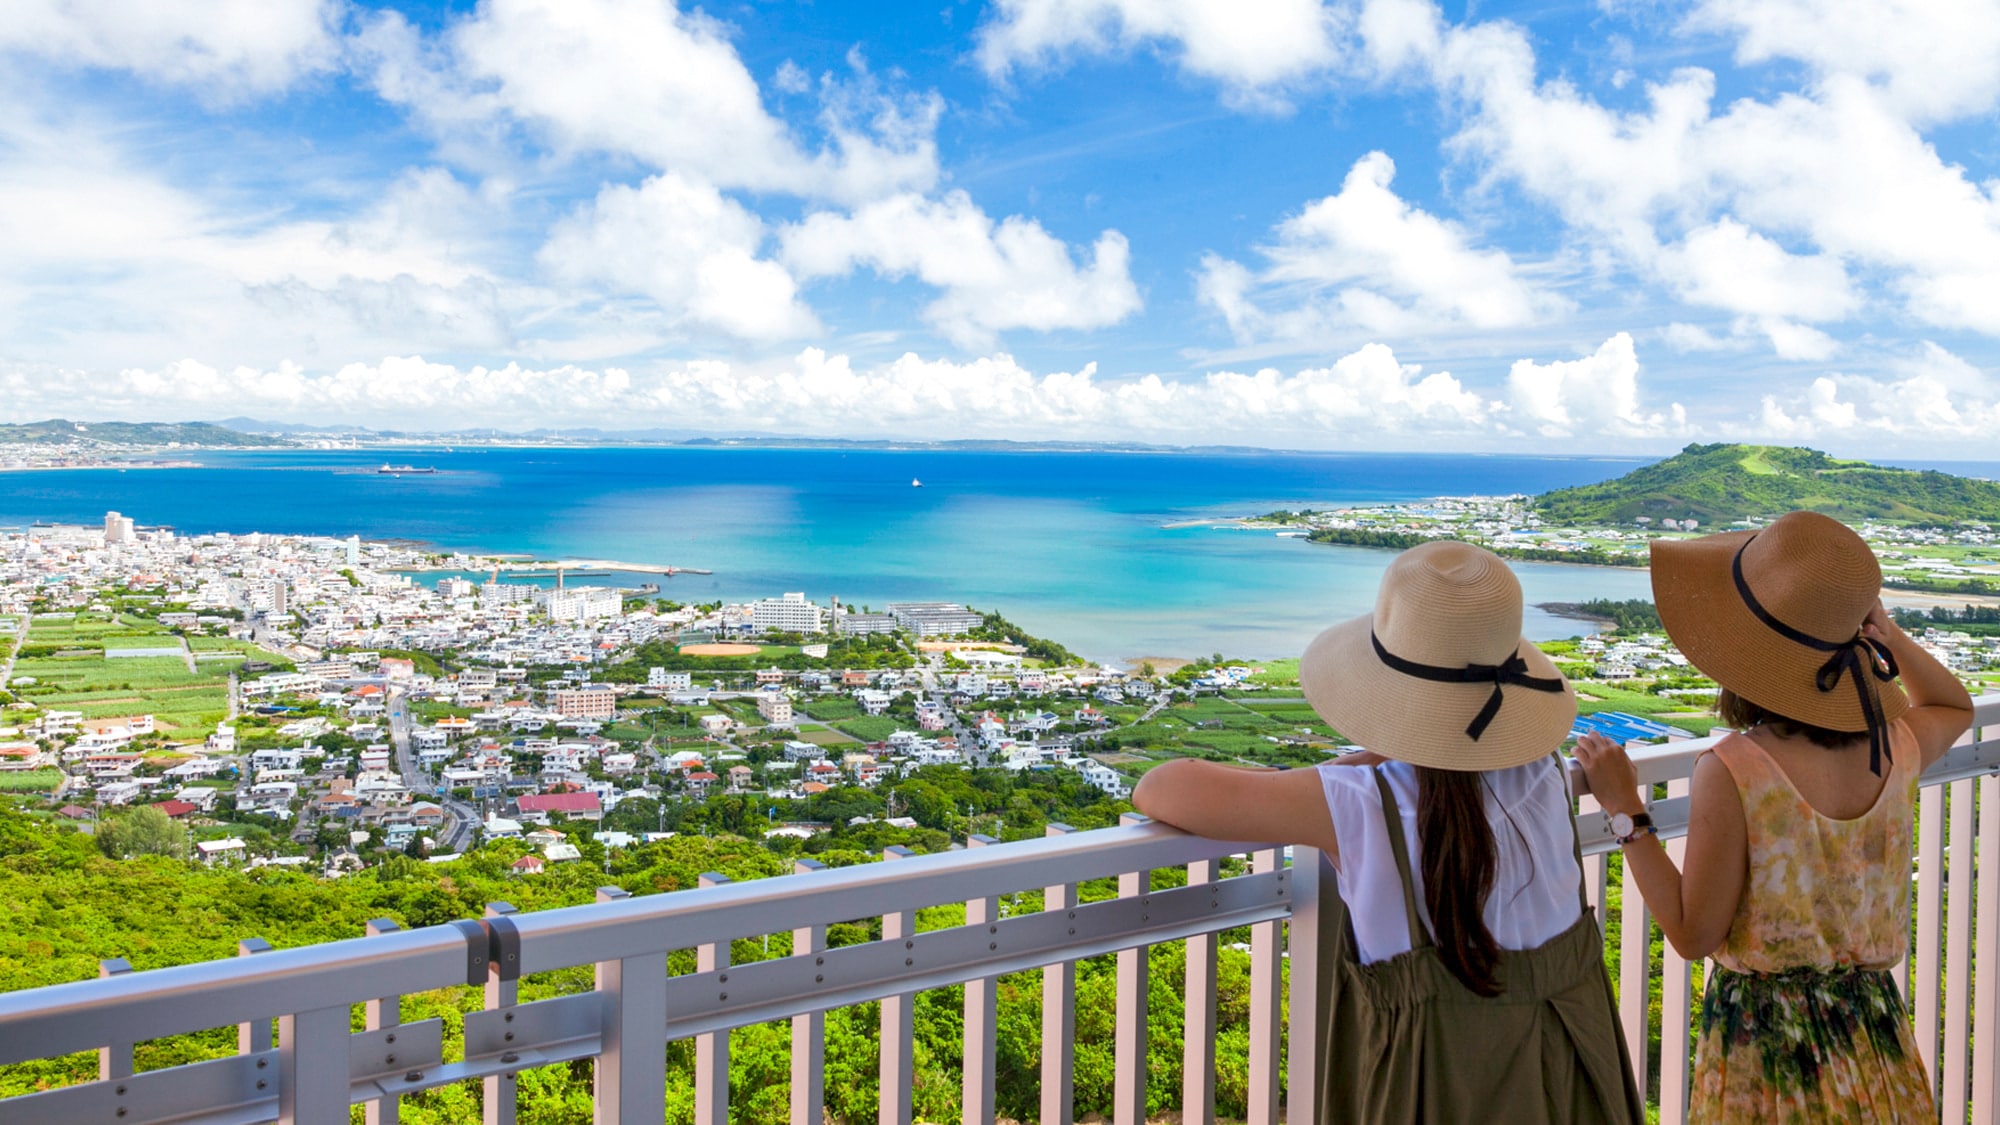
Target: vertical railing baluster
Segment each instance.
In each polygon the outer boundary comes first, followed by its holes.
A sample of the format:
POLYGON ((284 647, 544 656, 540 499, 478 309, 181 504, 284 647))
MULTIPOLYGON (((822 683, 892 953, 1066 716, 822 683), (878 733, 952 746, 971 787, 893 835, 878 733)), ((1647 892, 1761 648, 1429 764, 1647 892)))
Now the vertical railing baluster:
MULTIPOLYGON (((369 1031, 397 1026, 400 1022, 400 996, 392 995, 369 1000, 365 1005, 365 1026, 369 1031)), ((366 1102, 364 1106, 364 1125, 398 1125, 400 1117, 400 1098, 394 1094, 388 1094, 380 1098, 366 1102)), ((377 918, 366 923, 366 932, 370 937, 399 932, 401 928, 392 918, 377 918)))
MULTIPOLYGON (((696 1036, 696 1082, 695 1125, 727 1125, 730 1096, 730 1052, 729 1031, 725 1029, 696 1036)), ((728 973, 719 971, 730 968, 732 951, 730 939, 698 945, 696 971, 700 973, 719 972, 719 991, 726 994, 728 973)), ((727 885, 731 879, 713 871, 699 876, 698 886, 705 888, 727 885)))
MULTIPOLYGON (((1044 967, 1040 1085, 1040 1125, 1073 1125, 1074 1040, 1075 1024, 1075 962, 1064 961, 1044 967)), ((1076 884, 1057 884, 1044 888, 1044 911, 1065 911, 1073 919, 1077 900, 1076 884)), ((1066 835, 1076 831, 1064 823, 1047 824, 1044 835, 1051 837, 1066 835)), ((1068 930, 1072 936, 1076 930, 1071 925, 1068 930)))
MULTIPOLYGON (((606 996, 607 1018, 600 1052, 594 1063, 595 1079, 593 1115, 594 1125, 615 1125, 629 1121, 651 1122, 663 1119, 666 1036, 664 1014, 668 968, 665 950, 656 953, 596 963, 594 977, 595 989, 606 996)), ((626 900, 630 893, 612 885, 597 890, 598 903, 626 900)))
MULTIPOLYGON (((1216 1076, 1215 1065, 1216 990, 1218 933, 1210 932, 1190 936, 1186 942, 1185 990, 1184 995, 1183 1121, 1189 1125, 1214 1125, 1216 1076)), ((1213 892, 1218 874, 1218 860, 1196 860, 1187 866, 1188 886, 1211 886, 1211 909, 1218 907, 1213 892)))
MULTIPOLYGON (((104 1080, 131 1077, 134 1072, 134 1044, 129 1040, 113 1042, 99 1049, 99 1079, 104 1080)), ((131 973, 134 969, 125 958, 112 958, 100 961, 98 978, 103 979, 131 973)))
MULTIPOLYGON (((1148 1045, 1147 1035, 1150 946, 1140 945, 1117 952, 1113 1117, 1115 1125, 1146 1125, 1148 1045)), ((1150 869, 1122 873, 1117 880, 1120 899, 1138 898, 1149 903, 1151 878, 1150 869)), ((1144 825, 1149 819, 1139 813, 1121 814, 1120 826, 1144 825)))
POLYGON ((279 1019, 278 1065, 279 1125, 347 1125, 350 1120, 350 1009, 344 1005, 282 1015, 279 1019))
MULTIPOLYGON (((1662 1014, 1659 1105, 1661 1125, 1681 1125, 1687 1113, 1691 1064, 1691 964, 1677 953, 1669 941, 1663 944, 1662 984, 1662 1014)), ((1665 849, 1677 868, 1685 867, 1686 838, 1679 836, 1665 843, 1665 849)), ((1667 797, 1674 798, 1689 796, 1689 779, 1681 778, 1668 782, 1667 797)))
MULTIPOLYGON (((995 1116, 997 1009, 996 978, 981 978, 965 982, 964 989, 962 1100, 961 1119, 966 1125, 993 1125, 995 1116)), ((988 927, 989 951, 997 949, 998 898, 992 895, 969 900, 966 905, 966 925, 988 927)), ((967 840, 969 850, 985 847, 999 842, 991 837, 974 833, 967 840)))
MULTIPOLYGON (((1648 1081, 1648 1047, 1650 1023, 1650 977, 1651 917, 1630 867, 1621 864, 1621 924, 1619 990, 1621 1028, 1628 1046, 1639 1088, 1646 1089, 1648 1081)), ((1652 800, 1649 791, 1644 799, 1649 806, 1652 800)))
POLYGON ((1921 788, 1918 810, 1918 860, 1914 967, 1909 986, 1915 1038, 1935 1092, 1938 1056, 1943 868, 1943 850, 1946 814, 1943 787, 1932 785, 1921 788))
MULTIPOLYGON (((272 1020, 268 1017, 258 1017, 238 1025, 238 1054, 250 1054, 270 1049, 272 1045, 272 1020)), ((266 940, 259 937, 252 937, 238 941, 237 956, 252 956, 269 952, 273 948, 266 940)))
MULTIPOLYGON (((824 1125, 824 1011, 816 1009, 792 1018, 790 1125, 824 1125)), ((826 947, 826 925, 814 924, 793 930, 792 956, 818 956, 826 947)), ((817 860, 799 859, 794 863, 794 873, 803 874, 825 870, 825 865, 817 860)), ((815 983, 823 983, 823 975, 815 973, 815 983)))
POLYGON ((1972 1089, 1972 1121, 1977 1125, 1994 1125, 2000 1118, 2000 776, 1989 775, 1979 778, 1978 860, 1976 900, 1977 908, 1972 1089))
MULTIPOLYGON (((485 1077, 482 1081, 482 1125, 514 1125, 517 1109, 517 1076, 513 1071, 485 1077)), ((497 955, 489 964, 489 973, 484 989, 484 1007, 489 1010, 511 1007, 518 1002, 518 974, 511 969, 504 969, 497 955)), ((485 912, 487 918, 505 917, 519 913, 514 906, 505 902, 489 902, 485 912)))
MULTIPOLYGON (((880 1002, 880 1037, 878 1125, 910 1125, 913 1111, 914 1061, 913 1016, 914 992, 884 997, 880 1002)), ((913 964, 912 954, 915 925, 915 911, 889 911, 881 917, 884 941, 903 941, 906 945, 906 965, 913 964)), ((884 849, 882 858, 884 862, 914 857, 916 853, 902 846, 891 846, 884 849)))
POLYGON ((1290 873, 1291 916, 1288 923, 1289 1007, 1286 1034, 1286 1085, 1288 1117, 1302 1124, 1320 1117, 1317 1098, 1327 1045, 1322 1040, 1321 986, 1334 966, 1322 964, 1320 953, 1321 928, 1326 918, 1321 909, 1327 895, 1336 893, 1332 881, 1323 877, 1329 870, 1319 849, 1293 846, 1290 873))
MULTIPOLYGON (((1251 927, 1251 953, 1249 1011, 1248 1109, 1247 1125, 1278 1125, 1280 1097, 1279 1081, 1281 1022, 1281 970, 1279 921, 1259 922, 1251 927)), ((1267 849, 1252 853, 1252 873, 1267 874, 1278 870, 1283 857, 1279 849, 1267 849)))
POLYGON ((1958 1123, 1965 1120, 1968 1079, 1969 1016, 1972 1006, 1970 970, 1972 949, 1975 797, 1975 782, 1969 778, 1954 782, 1948 787, 1950 808, 1945 973, 1944 1027, 1940 1105, 1942 1121, 1958 1123))
MULTIPOLYGON (((1582 870, 1586 897, 1597 918, 1600 933, 1608 933, 1609 910, 1607 893, 1609 870, 1607 857, 1600 853, 1584 855, 1582 859, 1582 870)), ((1580 819, 1601 817, 1601 807, 1593 795, 1577 794, 1577 811, 1580 819)))

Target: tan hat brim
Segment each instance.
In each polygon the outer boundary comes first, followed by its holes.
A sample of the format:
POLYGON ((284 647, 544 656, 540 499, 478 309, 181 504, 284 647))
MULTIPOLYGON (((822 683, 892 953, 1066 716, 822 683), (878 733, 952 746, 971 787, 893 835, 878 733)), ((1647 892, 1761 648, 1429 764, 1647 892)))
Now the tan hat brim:
MULTIPOLYGON (((1836 731, 1864 732, 1869 726, 1850 671, 1827 693, 1817 689, 1817 673, 1833 653, 1792 642, 1762 622, 1736 589, 1731 565, 1737 553, 1757 532, 1747 531, 1683 540, 1653 540, 1650 573, 1656 607, 1670 639, 1696 668, 1725 688, 1765 710, 1799 722, 1836 731)), ((1892 722, 1907 710, 1908 700, 1898 683, 1878 681, 1864 670, 1868 688, 1874 692, 1886 722, 1892 722)))
POLYGON ((1321 718, 1351 741, 1390 758, 1429 768, 1462 771, 1492 770, 1521 765, 1554 752, 1567 737, 1578 711, 1574 691, 1545 654, 1524 638, 1517 648, 1531 676, 1564 682, 1561 692, 1547 692, 1517 685, 1502 686, 1502 706, 1477 741, 1465 732, 1494 691, 1491 683, 1441 683, 1406 675, 1385 665, 1374 652, 1372 614, 1327 628, 1310 643, 1301 660, 1299 678, 1306 698, 1321 718))

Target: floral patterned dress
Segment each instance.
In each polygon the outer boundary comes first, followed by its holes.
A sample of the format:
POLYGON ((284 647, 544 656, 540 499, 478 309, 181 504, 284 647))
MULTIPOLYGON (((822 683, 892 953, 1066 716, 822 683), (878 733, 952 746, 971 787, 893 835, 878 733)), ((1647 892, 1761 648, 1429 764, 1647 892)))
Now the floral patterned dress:
POLYGON ((1688 1122, 1768 1122, 1935 1121, 1937 1110, 1900 993, 1888 969, 1905 957, 1909 924, 1909 873, 1921 755, 1906 725, 1898 721, 1891 730, 1892 766, 1873 808, 1851 820, 1825 817, 1802 798, 1782 770, 1752 738, 1726 737, 1713 750, 1729 771, 1740 793, 1748 832, 1749 879, 1704 997, 1688 1122))

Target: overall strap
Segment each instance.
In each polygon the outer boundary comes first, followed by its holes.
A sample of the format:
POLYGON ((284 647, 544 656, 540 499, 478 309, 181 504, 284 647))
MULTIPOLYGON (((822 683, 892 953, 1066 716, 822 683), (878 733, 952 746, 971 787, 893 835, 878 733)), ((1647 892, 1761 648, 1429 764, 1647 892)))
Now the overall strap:
POLYGON ((1585 882, 1585 868, 1576 824, 1577 808, 1575 796, 1570 787, 1568 766, 1559 750, 1550 755, 1563 785, 1566 800, 1565 805, 1572 834, 1573 852, 1577 864, 1579 901, 1582 913, 1587 916, 1593 915, 1585 882))
POLYGON ((1413 950, 1427 947, 1433 944, 1428 931, 1424 926, 1418 913, 1409 857, 1399 805, 1384 773, 1378 766, 1370 768, 1376 782, 1392 851, 1401 881, 1410 945, 1413 950))

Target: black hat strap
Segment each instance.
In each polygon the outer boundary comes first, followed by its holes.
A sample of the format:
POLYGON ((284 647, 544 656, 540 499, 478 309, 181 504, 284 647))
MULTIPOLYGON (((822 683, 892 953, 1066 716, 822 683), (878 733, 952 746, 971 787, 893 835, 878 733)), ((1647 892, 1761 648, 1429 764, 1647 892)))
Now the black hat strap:
POLYGON ((1870 690, 1864 670, 1877 680, 1891 683, 1899 674, 1899 667, 1887 646, 1858 632, 1851 639, 1839 642, 1824 641, 1780 621, 1756 600, 1742 572, 1741 557, 1750 540, 1732 558, 1732 578, 1743 602, 1761 622, 1786 639, 1809 648, 1831 654, 1816 672, 1815 685, 1822 694, 1832 692, 1844 677, 1852 678, 1870 738, 1870 770, 1880 777, 1882 760, 1891 757, 1887 734, 1886 716, 1876 692, 1870 690))
POLYGON ((1457 669, 1416 663, 1390 653, 1371 630, 1371 640, 1376 654, 1384 665, 1401 674, 1436 682, 1453 683, 1489 683, 1493 685, 1491 694, 1479 712, 1467 727, 1465 733, 1477 742, 1500 710, 1504 701, 1501 689, 1503 685, 1520 686, 1543 692, 1562 692, 1565 682, 1559 678, 1545 678, 1528 675, 1528 664, 1517 650, 1499 665, 1471 664, 1457 669))

